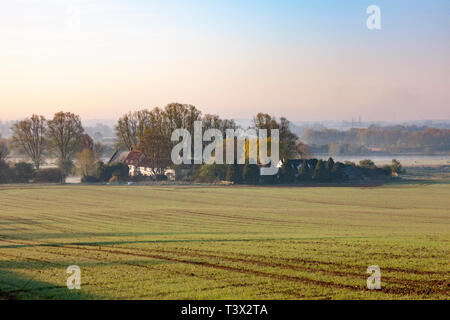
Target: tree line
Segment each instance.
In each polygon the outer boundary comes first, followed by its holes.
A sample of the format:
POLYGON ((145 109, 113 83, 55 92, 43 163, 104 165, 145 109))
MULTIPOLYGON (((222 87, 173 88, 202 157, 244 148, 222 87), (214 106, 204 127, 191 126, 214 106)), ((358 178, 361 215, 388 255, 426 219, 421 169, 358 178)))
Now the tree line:
POLYGON ((35 178, 41 182, 53 182, 57 179, 64 184, 67 175, 75 169, 84 174, 92 168, 102 152, 102 144, 94 142, 92 138, 85 133, 79 116, 69 112, 61 112, 55 114, 52 119, 47 120, 42 115, 35 115, 13 124, 11 128, 12 134, 9 143, 4 139, 0 139, 0 182, 21 182, 35 178), (9 166, 5 161, 11 148, 24 154, 32 163, 20 162, 9 166), (53 169, 40 169, 48 157, 56 159, 57 170, 53 169), (75 158, 79 166, 75 168, 75 158))
MULTIPOLYGON (((78 115, 62 111, 55 114, 51 120, 39 115, 35 115, 13 124, 11 128, 12 136, 9 142, 0 138, 0 183, 9 182, 27 182, 31 180, 39 182, 65 182, 66 177, 75 171, 81 176, 83 182, 98 182, 124 180, 130 180, 127 165, 122 163, 104 164, 101 158, 104 148, 101 144, 90 137, 85 131, 78 115), (30 162, 6 163, 6 159, 11 148, 26 155, 30 162), (56 159, 56 168, 41 168, 49 157, 56 159)), ((229 165, 213 164, 193 165, 187 179, 203 182, 210 182, 224 180, 236 183, 270 183, 304 181, 335 181, 359 172, 361 177, 388 175, 397 170, 392 168, 377 168, 374 164, 366 163, 355 164, 334 162, 331 158, 327 161, 312 159, 304 160, 301 167, 293 168, 288 159, 306 159, 310 157, 310 150, 290 128, 290 122, 284 117, 277 118, 266 113, 258 113, 253 118, 252 128, 256 130, 267 129, 270 137, 270 130, 279 129, 281 168, 276 176, 260 176, 260 165, 248 164, 241 165, 236 163, 229 165)), ((176 142, 171 141, 172 132, 176 129, 187 129, 194 138, 194 121, 202 121, 203 130, 214 128, 224 133, 228 129, 240 129, 233 119, 221 119, 218 115, 204 114, 193 105, 176 103, 171 103, 162 108, 144 109, 127 113, 118 119, 115 129, 115 147, 119 150, 139 150, 146 160, 147 165, 153 172, 154 177, 166 178, 165 172, 169 167, 179 173, 180 167, 173 164, 171 160, 171 151, 176 142)))
POLYGON ((368 128, 353 128, 346 131, 342 131, 334 129, 325 129, 319 130, 307 129, 302 136, 303 140, 310 145, 314 145, 313 147, 316 152, 325 152, 331 154, 365 154, 370 153, 369 148, 378 148, 390 153, 422 153, 426 154, 437 153, 448 153, 450 149, 450 130, 446 129, 410 127, 397 126, 393 127, 382 127, 372 126, 368 128))
POLYGON ((260 175, 260 166, 253 164, 238 165, 212 164, 199 166, 193 172, 192 179, 197 182, 211 183, 215 182, 226 181, 238 184, 284 184, 337 182, 374 179, 377 180, 384 179, 405 172, 398 160, 393 159, 391 164, 378 167, 370 159, 362 160, 357 164, 353 162, 335 162, 331 157, 326 161, 319 159, 302 159, 297 161, 291 160, 284 161, 281 165, 277 174, 273 176, 264 176, 260 175))

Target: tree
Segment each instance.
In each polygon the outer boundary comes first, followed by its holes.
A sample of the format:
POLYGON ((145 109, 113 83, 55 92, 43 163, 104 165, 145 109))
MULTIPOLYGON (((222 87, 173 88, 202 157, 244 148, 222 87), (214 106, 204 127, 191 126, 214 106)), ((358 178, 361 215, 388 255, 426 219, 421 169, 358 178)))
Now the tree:
POLYGON ((285 117, 281 117, 279 122, 277 122, 276 118, 264 113, 258 113, 253 119, 253 123, 256 129, 267 129, 267 135, 270 139, 271 135, 271 130, 275 129, 279 129, 280 149, 280 157, 285 160, 296 157, 298 155, 297 148, 296 144, 299 137, 290 130, 290 123, 285 117))
POLYGON ((12 140, 12 145, 19 150, 24 151, 26 155, 28 155, 34 164, 35 168, 39 171, 40 165, 44 162, 43 156, 45 145, 46 123, 45 117, 33 114, 32 117, 16 123, 11 129, 13 133, 12 140))
POLYGON ((82 177, 83 178, 89 177, 90 176, 94 174, 96 167, 96 163, 94 153, 93 151, 87 148, 86 148, 82 151, 77 153, 76 157, 77 159, 77 167, 78 171, 82 177))
MULTIPOLYGON (((130 112, 119 118, 117 126, 115 127, 116 131, 116 144, 118 148, 125 148, 129 150, 136 148, 139 143, 139 137, 140 133, 139 129, 143 124, 140 118, 141 118, 137 112, 130 112)), ((141 114, 144 112, 143 110, 141 114)))
POLYGON ((280 124, 277 122, 275 117, 273 117, 266 113, 261 113, 260 111, 253 119, 253 123, 255 128, 260 129, 267 129, 268 131, 268 138, 270 135, 270 131, 268 130, 275 129, 280 129, 280 124))
POLYGON ((285 118, 281 116, 279 127, 280 132, 279 133, 281 147, 280 154, 282 158, 289 159, 293 158, 298 156, 298 152, 297 145, 298 136, 290 130, 290 122, 285 118))
POLYGON ((94 140, 86 133, 81 136, 78 146, 78 152, 82 152, 85 149, 92 151, 94 150, 94 140))
POLYGON ((231 182, 237 182, 236 175, 236 169, 234 164, 228 164, 226 167, 226 176, 225 180, 231 182))
POLYGON ((336 162, 333 166, 330 173, 330 179, 335 180, 341 180, 343 176, 342 173, 342 172, 344 165, 340 162, 336 162))
POLYGON ((302 142, 298 142, 296 146, 296 154, 302 159, 308 159, 311 155, 311 151, 309 147, 309 146, 302 142))
POLYGON ((48 121, 48 126, 47 137, 50 148, 58 159, 58 165, 63 174, 62 183, 65 183, 65 178, 71 171, 73 167, 73 159, 78 148, 79 142, 84 131, 82 126, 80 117, 72 113, 59 112, 55 114, 53 119, 48 121))
POLYGON ((1 139, 0 137, 0 161, 4 161, 9 154, 9 150, 7 141, 5 139, 1 139))
POLYGON ((375 164, 372 160, 368 159, 364 159, 359 162, 359 167, 369 169, 376 169, 376 165, 375 164))
POLYGON ((398 174, 403 172, 403 169, 401 164, 398 160, 394 159, 392 159, 391 166, 391 171, 394 173, 398 174))
POLYGON ((287 183, 291 183, 295 181, 296 177, 296 169, 292 167, 292 165, 287 162, 286 162, 284 163, 283 163, 280 169, 280 173, 281 175, 280 177, 282 182, 287 183))
POLYGON ((314 180, 320 182, 324 182, 329 180, 329 173, 327 169, 326 168, 325 163, 323 160, 319 160, 314 170, 313 177, 314 180))
POLYGON ((331 171, 333 168, 335 164, 335 163, 332 157, 330 157, 327 161, 325 165, 325 166, 329 173, 330 171, 331 173, 331 171))
POLYGON ((260 170, 258 166, 259 165, 251 164, 245 164, 244 168, 243 169, 243 179, 245 183, 253 184, 257 184, 259 182, 260 174, 260 170))
POLYGON ((165 115, 164 111, 158 108, 156 108, 149 112, 145 131, 142 138, 140 140, 138 147, 144 156, 144 158, 148 165, 152 169, 154 176, 160 176, 164 175, 166 169, 172 164, 170 155, 171 151, 170 135, 167 124, 165 121, 165 115))
POLYGON ((311 173, 309 169, 308 164, 306 160, 304 160, 299 170, 298 180, 303 182, 308 181, 310 181, 312 177, 311 178, 311 173))

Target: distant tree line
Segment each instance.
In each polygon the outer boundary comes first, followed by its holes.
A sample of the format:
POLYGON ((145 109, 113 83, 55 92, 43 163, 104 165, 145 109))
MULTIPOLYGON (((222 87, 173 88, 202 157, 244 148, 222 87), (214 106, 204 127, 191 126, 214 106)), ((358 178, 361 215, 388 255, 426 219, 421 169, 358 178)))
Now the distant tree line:
MULTIPOLYGON (((100 143, 103 127, 96 126, 93 139, 84 129, 79 116, 69 112, 57 112, 51 120, 37 114, 13 124, 10 129, 12 134, 10 140, 0 139, 0 183, 37 181, 42 182, 52 182, 58 179, 63 184, 69 174, 76 173, 81 176, 83 182, 110 182, 137 179, 128 176, 129 167, 122 163, 103 164, 101 157, 106 148, 100 143), (23 154, 28 162, 7 163, 6 158, 11 151, 23 154), (41 168, 49 157, 56 160, 56 168, 41 168)), ((268 141, 270 142, 270 130, 279 129, 280 157, 283 161, 278 174, 274 176, 260 176, 260 166, 255 164, 216 164, 192 165, 186 179, 203 182, 228 181, 235 183, 290 183, 304 181, 335 181, 346 179, 373 177, 392 174, 395 170, 391 168, 378 168, 369 160, 357 164, 334 162, 332 158, 327 161, 310 159, 311 149, 299 140, 298 136, 292 132, 290 123, 285 117, 277 118, 265 113, 259 113, 254 116, 251 128, 257 130, 268 129, 268 141), (294 166, 292 159, 304 159, 294 166)), ((202 121, 203 129, 218 128, 225 136, 226 129, 239 129, 233 119, 221 119, 218 115, 204 114, 194 106, 188 104, 172 103, 163 108, 144 109, 126 114, 120 117, 115 128, 115 148, 124 150, 140 150, 157 180, 167 179, 164 174, 168 168, 179 170, 171 161, 171 151, 176 142, 171 141, 172 132, 176 129, 185 128, 194 138, 194 121, 202 121)), ((317 136, 313 130, 306 133, 309 139, 321 141, 329 135, 336 135, 335 139, 349 139, 343 132, 322 130, 317 136)), ((435 129, 426 129, 427 134, 440 137, 444 133, 435 129)), ((350 135, 356 135, 362 142, 363 131, 352 130, 350 135)))
POLYGON ((330 157, 327 161, 314 159, 288 160, 282 163, 277 174, 272 176, 264 176, 260 175, 260 166, 252 164, 238 165, 229 165, 213 164, 198 166, 194 172, 193 179, 197 182, 214 183, 212 182, 226 181, 238 184, 283 184, 350 181, 373 179, 383 179, 404 172, 399 160, 393 159, 391 165, 385 165, 379 168, 369 159, 363 160, 356 164, 352 162, 336 162, 330 157))
POLYGON ((34 115, 21 121, 15 122, 11 128, 12 135, 9 141, 5 139, 0 139, 0 183, 27 182, 31 181, 42 182, 59 182, 64 183, 67 176, 76 171, 82 175, 87 175, 89 171, 95 169, 95 164, 103 152, 103 146, 99 143, 94 142, 92 138, 84 132, 79 116, 69 112, 57 112, 53 118, 48 120, 39 115, 34 115), (30 162, 7 163, 6 159, 12 149, 23 155, 30 162), (40 169, 49 157, 56 159, 57 168, 40 169))
POLYGON ((316 153, 322 152, 335 155, 344 154, 358 155, 371 153, 370 148, 378 148, 389 153, 421 153, 425 154, 440 153, 448 153, 450 149, 450 130, 446 129, 407 127, 398 126, 394 127, 379 127, 373 126, 368 128, 355 128, 345 131, 341 131, 334 129, 325 129, 319 130, 307 129, 302 136, 302 139, 313 148, 316 153))

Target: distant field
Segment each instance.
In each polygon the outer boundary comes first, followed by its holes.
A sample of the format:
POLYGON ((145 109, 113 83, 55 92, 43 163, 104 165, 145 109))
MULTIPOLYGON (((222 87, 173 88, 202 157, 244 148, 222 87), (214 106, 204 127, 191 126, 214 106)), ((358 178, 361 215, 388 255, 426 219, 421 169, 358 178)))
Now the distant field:
POLYGON ((73 299, 88 298, 111 299, 343 299, 449 299, 450 249, 450 184, 432 184, 391 185, 369 188, 347 187, 254 187, 232 186, 0 186, 0 299, 73 299), (71 291, 66 288, 66 267, 77 264, 82 269, 82 290, 71 291), (371 265, 381 266, 382 291, 366 290, 366 268, 371 265))

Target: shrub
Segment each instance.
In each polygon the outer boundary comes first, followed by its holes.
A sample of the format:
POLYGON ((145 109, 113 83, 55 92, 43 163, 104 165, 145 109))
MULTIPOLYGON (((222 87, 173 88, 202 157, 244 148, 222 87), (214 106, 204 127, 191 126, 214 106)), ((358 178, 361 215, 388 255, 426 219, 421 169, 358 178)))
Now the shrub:
POLYGON ((61 170, 57 168, 48 168, 44 169, 41 169, 36 172, 34 179, 35 182, 42 183, 60 183, 63 177, 61 170))
POLYGON ((4 161, 2 160, 0 160, 0 183, 6 183, 10 182, 14 173, 13 169, 4 161))
POLYGON ((129 167, 126 165, 121 163, 110 165, 106 165, 102 162, 99 162, 96 169, 95 176, 100 182, 109 182, 113 176, 117 178, 117 180, 127 180, 129 177, 129 167))
POLYGON ((84 183, 95 183, 99 182, 99 179, 97 177, 93 176, 84 176, 81 178, 81 182, 84 183))
POLYGON ((214 182, 218 181, 223 180, 226 178, 226 166, 222 164, 223 165, 217 164, 206 164, 202 165, 197 176, 195 180, 199 182, 211 183, 214 182))
POLYGON ((14 169, 14 182, 23 183, 27 183, 32 179, 34 178, 35 174, 36 173, 32 164, 24 162, 19 162, 15 164, 14 169))

